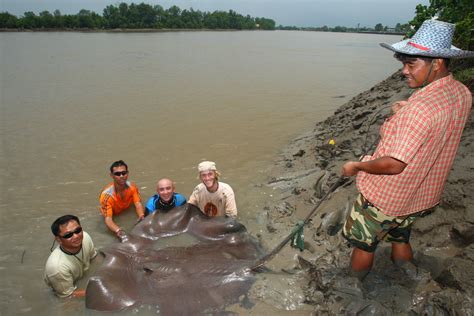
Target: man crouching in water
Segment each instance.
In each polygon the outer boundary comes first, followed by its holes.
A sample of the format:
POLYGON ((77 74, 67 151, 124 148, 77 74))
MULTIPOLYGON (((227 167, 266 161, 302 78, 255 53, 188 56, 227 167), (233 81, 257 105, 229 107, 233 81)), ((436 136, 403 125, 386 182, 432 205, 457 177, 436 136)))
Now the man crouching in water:
POLYGON ((143 220, 145 216, 145 212, 141 202, 141 200, 138 188, 133 182, 128 181, 129 173, 127 164, 122 160, 117 160, 110 167, 110 176, 113 180, 113 182, 108 184, 102 191, 99 198, 100 206, 100 211, 104 218, 104 222, 110 231, 114 232, 120 241, 125 241, 127 238, 126 232, 113 221, 113 216, 120 214, 128 209, 132 203, 134 204, 136 213, 139 221, 143 220))
POLYGON ((83 277, 84 274, 89 268, 91 260, 96 257, 97 251, 88 233, 83 231, 78 218, 73 215, 64 215, 55 220, 51 227, 55 240, 59 245, 50 255, 46 263, 44 277, 45 281, 54 291, 56 295, 62 298, 71 296, 74 297, 81 297, 85 296, 85 289, 77 289, 75 282, 83 277))
POLYGON ((468 89, 453 78, 448 69, 449 58, 474 57, 474 52, 464 51, 450 45, 455 25, 435 20, 426 20, 412 38, 392 45, 382 44, 382 46, 395 52, 395 57, 404 64, 402 72, 410 88, 420 88, 406 101, 400 102, 393 108, 396 113, 382 124, 380 132, 381 138, 373 155, 364 157, 361 162, 347 162, 342 169, 342 175, 347 176, 357 175, 356 182, 359 194, 343 228, 343 235, 354 247, 351 258, 351 274, 362 279, 370 271, 374 260, 374 253, 379 242, 385 240, 392 243, 391 260, 399 264, 413 260, 412 249, 409 242, 411 227, 415 220, 430 213, 430 209, 439 203, 445 183, 454 160, 464 126, 471 110, 472 96, 468 89))
POLYGON ((204 161, 198 164, 199 178, 202 182, 195 187, 189 199, 189 203, 196 206, 205 214, 210 217, 217 216, 225 216, 235 218, 237 215, 237 209, 234 192, 230 185, 219 181, 220 173, 217 171, 215 162, 209 161, 204 161))

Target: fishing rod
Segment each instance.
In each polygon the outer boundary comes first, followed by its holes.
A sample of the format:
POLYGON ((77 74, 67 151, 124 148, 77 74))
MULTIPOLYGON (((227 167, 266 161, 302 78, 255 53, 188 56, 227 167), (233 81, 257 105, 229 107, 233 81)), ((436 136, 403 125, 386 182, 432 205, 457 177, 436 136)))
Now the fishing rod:
POLYGON ((290 234, 283 239, 273 250, 258 260, 252 268, 251 266, 251 270, 256 270, 272 259, 277 253, 281 251, 281 250, 309 221, 318 209, 321 204, 325 201, 330 194, 334 192, 337 188, 345 183, 349 178, 340 176, 334 184, 330 188, 326 194, 318 201, 311 211, 306 217, 306 218, 297 225, 290 234))
MULTIPOLYGON (((284 238, 273 250, 259 259, 257 261, 249 270, 255 271, 262 267, 266 263, 272 259, 284 246, 298 234, 314 215, 322 203, 338 188, 343 185, 347 182, 349 178, 343 176, 339 176, 335 183, 331 185, 331 186, 324 196, 317 202, 313 208, 308 214, 303 221, 299 221, 295 228, 293 229, 291 233, 284 238)), ((372 116, 369 121, 364 142, 362 148, 364 153, 362 155, 359 159, 360 160, 370 151, 377 141, 377 139, 366 149, 365 149, 368 139, 368 133, 371 126, 375 121, 375 118, 378 114, 391 105, 385 105, 372 114, 372 116)))

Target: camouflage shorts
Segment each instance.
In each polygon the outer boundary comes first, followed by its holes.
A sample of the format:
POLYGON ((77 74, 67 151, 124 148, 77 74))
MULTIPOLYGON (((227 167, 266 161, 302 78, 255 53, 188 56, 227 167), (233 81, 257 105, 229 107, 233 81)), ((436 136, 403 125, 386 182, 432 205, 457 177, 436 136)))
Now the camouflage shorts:
POLYGON ((406 216, 396 217, 386 215, 379 209, 366 200, 360 193, 355 202, 343 228, 343 235, 353 246, 369 252, 374 252, 379 242, 383 240, 388 242, 405 243, 409 242, 411 230, 411 226, 416 219, 424 215, 427 212, 422 212, 406 216))

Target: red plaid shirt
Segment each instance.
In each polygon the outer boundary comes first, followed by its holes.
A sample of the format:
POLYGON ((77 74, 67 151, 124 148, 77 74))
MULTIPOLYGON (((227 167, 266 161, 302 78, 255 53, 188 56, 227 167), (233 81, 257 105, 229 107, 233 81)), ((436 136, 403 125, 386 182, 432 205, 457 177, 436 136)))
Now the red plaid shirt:
POLYGON ((392 216, 401 216, 415 213, 432 207, 439 203, 441 196, 459 144, 462 132, 471 109, 472 101, 472 95, 466 87, 449 75, 433 82, 427 86, 415 92, 408 100, 408 104, 391 117, 385 121, 380 130, 381 139, 373 155, 364 157, 363 161, 371 160, 385 156, 389 156, 404 162, 407 166, 402 173, 395 175, 377 175, 359 172, 357 176, 357 188, 367 200, 382 210, 384 214, 392 216))

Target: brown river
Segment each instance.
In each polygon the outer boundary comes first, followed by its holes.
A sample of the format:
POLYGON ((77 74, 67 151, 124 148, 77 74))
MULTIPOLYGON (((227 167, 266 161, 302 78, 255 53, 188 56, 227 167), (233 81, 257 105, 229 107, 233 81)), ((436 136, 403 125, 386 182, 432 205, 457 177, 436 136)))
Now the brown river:
MULTIPOLYGON (((83 299, 57 300, 43 281, 43 270, 53 239, 49 226, 57 217, 69 213, 77 215, 99 249, 115 240, 106 229, 98 210, 98 198, 101 188, 109 182, 108 167, 115 160, 123 159, 129 164, 130 179, 138 184, 144 201, 153 194, 156 181, 162 177, 171 177, 176 183, 178 192, 188 196, 198 181, 196 167, 201 160, 214 160, 223 175, 222 179, 235 189, 240 219, 253 235, 264 229, 258 222, 263 207, 277 195, 264 185, 268 168, 277 157, 279 150, 295 137, 329 115, 344 102, 393 73, 400 66, 389 52, 378 46, 379 41, 391 43, 401 40, 399 36, 286 31, 261 32, 255 31, 223 32, 92 33, 57 32, 37 33, 0 33, 0 175, 0 239, 2 246, 0 250, 0 315, 88 315, 93 313, 85 309, 83 299)), ((124 229, 132 228, 135 218, 130 212, 116 219, 124 229)), ((125 314, 157 314, 155 309, 128 310, 125 314)), ((284 308, 297 311, 298 307, 290 304, 284 308)))

